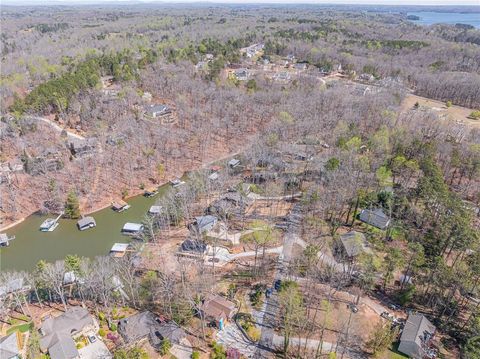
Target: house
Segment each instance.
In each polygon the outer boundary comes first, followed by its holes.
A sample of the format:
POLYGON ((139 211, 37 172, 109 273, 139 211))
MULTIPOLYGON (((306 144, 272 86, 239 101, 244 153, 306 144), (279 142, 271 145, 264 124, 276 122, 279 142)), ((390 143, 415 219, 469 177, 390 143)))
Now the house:
POLYGON ((205 254, 207 250, 207 246, 204 242, 198 241, 194 239, 186 239, 181 245, 181 251, 194 254, 201 255, 205 254))
POLYGON ((148 214, 153 215, 159 215, 162 211, 162 206, 154 205, 153 206, 152 205, 148 211, 148 214))
POLYGON ((237 191, 227 192, 217 200, 210 204, 206 211, 207 214, 216 215, 222 217, 227 217, 236 214, 243 214, 252 203, 252 200, 244 195, 237 191))
POLYGON ((4 337, 0 338, 0 359, 19 359, 21 358, 19 346, 20 340, 19 335, 21 334, 18 332, 14 332, 4 337))
POLYGON ((373 210, 367 209, 362 210, 358 218, 363 222, 373 226, 380 229, 385 230, 389 226, 390 222, 390 218, 384 213, 382 209, 378 208, 373 210))
POLYGON ((350 232, 340 235, 341 250, 347 258, 352 259, 363 253, 371 252, 370 248, 368 248, 368 242, 367 242, 364 234, 359 232, 354 231, 350 231, 350 232))
POLYGON ((122 229, 122 233, 124 234, 131 235, 135 235, 141 233, 143 230, 143 225, 139 223, 136 223, 126 222, 122 229))
POLYGON ((179 344, 186 336, 185 332, 175 323, 171 321, 169 322, 162 320, 149 311, 143 311, 127 318, 121 319, 118 323, 118 332, 122 337, 126 345, 133 345, 145 340, 149 340, 154 347, 158 347, 164 339, 168 339, 173 344, 179 344))
POLYGON ((71 138, 67 141, 66 145, 70 152, 73 157, 78 158, 89 156, 95 153, 97 148, 97 140, 92 137, 91 138, 81 139, 71 138))
POLYGON ((285 71, 281 72, 280 72, 276 74, 275 73, 274 79, 277 81, 283 82, 287 82, 289 81, 291 77, 289 72, 285 71))
POLYGON ((307 63, 296 63, 294 66, 295 69, 301 71, 303 71, 307 69, 308 65, 307 63))
POLYGON ((115 243, 112 247, 110 251, 110 255, 114 257, 119 258, 123 257, 129 249, 130 248, 130 244, 126 243, 115 243))
POLYGON ((234 158, 234 159, 229 160, 227 164, 229 168, 233 168, 231 169, 238 167, 240 164, 241 163, 240 160, 234 158))
POLYGON ((42 351, 49 353, 51 359, 74 359, 79 358, 79 354, 73 339, 81 335, 91 331, 96 331, 97 325, 93 318, 85 308, 79 307, 74 307, 69 309, 64 313, 57 317, 50 317, 43 322, 40 328, 42 335, 40 342, 40 347, 42 351))
POLYGON ((213 229, 213 228, 217 223, 218 219, 215 216, 211 215, 208 215, 204 216, 196 217, 194 222, 189 225, 189 229, 193 232, 200 234, 207 232, 213 229))
POLYGON ((84 217, 77 222, 77 227, 82 231, 87 229, 92 228, 96 226, 96 223, 94 218, 90 216, 86 216, 88 217, 84 217))
POLYGON ((122 212, 130 208, 130 205, 126 202, 122 200, 118 200, 120 201, 112 202, 112 209, 117 212, 122 212))
POLYGON ((148 105, 144 107, 145 112, 145 116, 149 117, 150 118, 158 118, 171 113, 171 109, 166 105, 162 104, 151 104, 153 105, 148 105))
POLYGON ((239 81, 244 81, 248 80, 249 74, 247 69, 243 68, 241 69, 239 69, 235 70, 233 74, 235 78, 239 81))
POLYGON ((216 295, 212 295, 204 300, 201 306, 200 310, 205 319, 209 320, 213 322, 221 329, 223 329, 224 324, 233 318, 235 313, 236 307, 234 303, 220 296, 216 295))
POLYGON ((435 333, 435 326, 424 316, 420 314, 410 314, 403 329, 398 350, 403 353, 414 359, 424 359, 429 353, 432 339, 435 333))

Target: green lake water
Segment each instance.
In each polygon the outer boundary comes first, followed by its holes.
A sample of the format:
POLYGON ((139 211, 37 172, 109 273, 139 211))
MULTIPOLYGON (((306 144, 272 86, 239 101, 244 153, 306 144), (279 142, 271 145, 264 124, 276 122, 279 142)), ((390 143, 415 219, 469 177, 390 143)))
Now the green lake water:
POLYGON ((159 188, 159 194, 151 198, 147 198, 141 195, 132 198, 126 201, 132 206, 127 210, 118 214, 109 207, 91 214, 95 219, 97 227, 83 231, 78 230, 76 224, 77 220, 60 219, 58 227, 52 232, 41 232, 39 228, 41 223, 48 217, 56 217, 52 215, 31 215, 21 223, 3 232, 16 237, 8 247, 0 247, 0 270, 24 270, 29 271, 35 268, 38 261, 42 259, 51 262, 64 258, 68 253, 86 257, 92 257, 108 254, 113 244, 117 242, 124 243, 129 242, 129 237, 121 234, 121 229, 126 222, 133 222, 140 223, 151 206, 171 187, 167 184, 159 188))

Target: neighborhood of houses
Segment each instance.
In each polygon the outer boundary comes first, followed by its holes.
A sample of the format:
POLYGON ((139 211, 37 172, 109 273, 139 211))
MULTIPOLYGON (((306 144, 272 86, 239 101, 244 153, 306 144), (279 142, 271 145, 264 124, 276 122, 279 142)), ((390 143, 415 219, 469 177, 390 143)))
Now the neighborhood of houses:
MULTIPOLYGON (((250 287, 238 297, 226 295, 226 291, 213 288, 211 295, 201 299, 195 315, 208 323, 212 339, 226 347, 231 347, 246 357, 267 357, 271 354, 264 348, 277 349, 284 338, 280 330, 265 329, 263 323, 279 315, 276 303, 281 282, 292 279, 285 268, 309 245, 307 236, 301 236, 296 229, 306 217, 296 209, 303 191, 295 176, 301 173, 305 181, 323 171, 324 162, 319 160, 318 153, 330 150, 330 146, 325 143, 317 146, 289 143, 282 151, 281 171, 263 170, 265 159, 253 164, 238 156, 204 169, 206 181, 212 184, 223 182, 229 184, 228 190, 214 191, 212 198, 203 199, 201 209, 178 226, 181 237, 171 249, 172 238, 165 247, 172 260, 201 263, 219 275, 258 265, 259 258, 272 264, 263 279, 248 284, 262 284, 263 305, 254 305, 249 298, 250 287), (251 315, 261 335, 255 339, 237 320, 244 314, 251 315), (275 238, 261 249, 252 244, 260 231, 275 238), (257 189, 268 183, 278 183, 283 192, 268 195, 257 189), (273 217, 274 223, 260 219, 273 217)), ((108 325, 117 329, 103 336, 101 318, 89 308, 76 303, 65 310, 51 309, 39 316, 26 331, 16 330, 14 325, 0 326, 0 359, 24 358, 30 331, 39 330, 41 350, 53 359, 110 358, 116 349, 137 345, 147 345, 156 353, 166 339, 171 344, 170 353, 178 358, 190 358, 198 343, 191 329, 150 310, 132 310, 108 325)), ((364 342, 375 322, 384 321, 400 328, 397 351, 415 359, 434 358, 439 354, 435 327, 424 314, 405 310, 374 297, 354 295, 346 288, 334 295, 334 312, 340 320, 354 312, 358 325, 352 329, 364 342)), ((370 229, 387 232, 392 225, 389 213, 383 208, 364 208, 359 211, 355 228, 339 228, 338 234, 319 254, 320 263, 353 278, 361 276, 355 263, 363 254, 376 254, 367 236, 370 229)), ((240 50, 243 57, 241 64, 228 64, 224 72, 225 78, 243 83, 262 75, 273 82, 287 83, 300 76, 312 76, 324 85, 330 79, 346 75, 339 64, 328 69, 315 69, 306 62, 298 61, 293 54, 284 57, 268 58, 263 55, 264 44, 254 44, 240 50)), ((57 170, 63 166, 61 150, 53 148, 41 154, 26 154, 23 162, 12 161, 0 164, 0 183, 10 181, 10 175, 24 171, 34 176, 57 170)), ((113 244, 109 252, 111 258, 142 257, 144 249, 163 245, 143 242, 146 225, 141 220, 127 223, 117 230, 125 235, 125 242, 113 244)), ((142 97, 144 104, 137 108, 143 120, 165 124, 176 122, 175 105, 146 93, 142 97)), ((93 155, 100 144, 95 138, 68 138, 65 143, 66 149, 73 160, 93 155)), ((28 294, 33 289, 16 278, 0 288, 0 297, 15 300, 21 294, 28 294)), ((145 214, 162 230, 166 221, 166 210, 158 200, 145 214)), ((354 90, 365 96, 372 91, 375 78, 368 74, 360 74, 354 90)), ((104 95, 115 97, 123 89, 108 77, 102 79, 104 95)), ((323 346, 325 353, 333 350, 341 328, 333 327, 323 346)), ((97 226, 95 217, 87 215, 77 221, 78 230, 87 231, 97 226)), ((54 231, 60 224, 61 213, 57 218, 49 218, 41 224, 40 231, 54 231)), ((129 210, 130 203, 118 198, 111 202, 111 209, 119 213, 129 210)), ((178 193, 188 186, 188 178, 171 179, 169 186, 178 193)), ((207 54, 195 65, 196 71, 205 71, 214 59, 213 54, 207 54)), ((64 286, 71 287, 80 280, 72 271, 64 274, 64 286)), ((113 290, 127 299, 120 278, 111 278, 113 290)), ((138 260, 141 269, 156 270, 159 263, 154 260, 138 260)), ((150 198, 159 196, 159 187, 145 187, 143 195, 150 198)), ((397 281, 409 284, 414 280, 405 273, 395 273, 397 281)), ((0 233, 0 246, 8 246, 15 237, 0 233)), ((319 336, 304 342, 306 346, 318 346, 319 336)), ((302 343, 302 338, 291 338, 292 342, 302 343)), ((120 139, 108 138, 107 143, 115 143, 120 139)), ((326 289, 319 287, 318 295, 326 289)), ((302 289, 302 280, 297 279, 302 289)))
MULTIPOLYGON (((288 167, 287 177, 260 169, 254 173, 246 160, 239 156, 202 170, 207 181, 214 184, 223 181, 229 190, 216 192, 203 206, 203 210, 186 221, 180 232, 184 239, 176 240, 177 245, 169 254, 178 261, 200 262, 220 275, 257 264, 259 250, 252 247, 250 237, 266 231, 276 239, 262 249, 262 259, 275 264, 273 268, 287 268, 300 251, 308 246, 308 239, 299 237, 298 226, 304 216, 299 210, 298 202, 301 193, 297 183, 292 190, 291 174, 302 170, 302 164, 315 161, 318 151, 329 151, 329 145, 317 146, 314 151, 310 146, 292 144, 282 153, 284 166, 288 167), (285 192, 269 195, 259 192, 257 186, 270 182, 284 183, 285 192), (269 214, 276 223, 258 221, 269 214)), ((111 358, 114 350, 139 345, 147 346, 151 352, 157 353, 166 339, 171 344, 170 353, 178 358, 189 358, 198 347, 198 337, 194 330, 150 310, 139 311, 132 309, 107 326, 114 329, 105 334, 101 329, 104 318, 78 303, 65 310, 50 309, 41 315, 26 332, 3 327, 0 342, 0 356, 7 359, 24 357, 30 330, 39 330, 41 350, 53 359, 98 358, 111 358)), ((212 289, 212 293, 201 300, 194 315, 207 322, 212 340, 247 357, 267 357, 272 354, 265 348, 278 349, 283 339, 281 330, 264 329, 260 324, 280 315, 275 307, 282 281, 291 280, 288 271, 272 269, 266 272, 263 281, 263 305, 254 305, 248 294, 251 288, 232 297, 223 290, 212 289), (250 314, 261 335, 255 339, 238 320, 250 314)), ((347 287, 334 296, 334 310, 340 321, 351 311, 359 323, 351 329, 363 340, 374 323, 384 321, 401 328, 398 340, 398 351, 414 359, 435 358, 438 352, 435 336, 436 329, 424 314, 403 310, 373 297, 353 295, 347 287)), ((374 249, 369 243, 365 229, 371 227, 384 232, 392 224, 389 216, 382 208, 363 208, 358 215, 358 225, 353 229, 341 228, 331 247, 323 249, 319 255, 320 263, 355 278, 357 258, 365 253, 374 254, 374 249)), ((141 256, 143 249, 157 245, 171 248, 169 241, 158 244, 146 243, 140 247, 134 243, 141 242, 144 224, 127 222, 120 231, 127 236, 125 243, 115 243, 109 252, 112 257, 141 256)), ((0 296, 15 298, 21 293, 28 293, 32 289, 22 281, 16 280, 0 288, 0 296)), ((165 211, 160 200, 148 210, 147 215, 161 224, 165 211)), ((170 181, 170 187, 178 194, 190 184, 186 177, 170 181)), ((340 329, 333 327, 331 335, 324 340, 324 352, 334 351, 335 333, 340 329)), ((86 216, 78 221, 78 229, 83 230, 95 227, 94 217, 86 216)), ((121 199, 112 202, 112 210, 118 212, 129 210, 129 204, 121 199)), ((69 288, 80 280, 72 271, 64 275, 64 285, 69 288)), ((116 277, 112 279, 112 288, 127 299, 120 279, 116 277)), ((148 270, 155 270, 158 263, 150 258, 137 264, 148 270)), ((145 197, 156 197, 159 188, 147 188, 144 192, 145 197)), ((318 345, 318 337, 305 342, 307 347, 318 345)), ((316 173, 323 170, 312 165, 312 171, 316 173)), ((292 342, 302 342, 302 338, 291 338, 292 342)), ((325 290, 325 286, 320 286, 318 294, 325 290)), ((299 278, 298 283, 302 286, 303 281, 299 278)))

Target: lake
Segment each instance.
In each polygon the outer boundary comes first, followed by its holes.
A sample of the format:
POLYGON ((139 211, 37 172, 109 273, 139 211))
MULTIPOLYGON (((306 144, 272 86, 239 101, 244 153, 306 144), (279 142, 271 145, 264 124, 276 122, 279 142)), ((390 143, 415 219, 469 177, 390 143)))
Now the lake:
POLYGON ((132 206, 127 210, 120 213, 113 211, 110 207, 90 214, 96 221, 97 227, 82 231, 78 230, 76 224, 77 220, 60 219, 58 227, 52 232, 41 232, 38 227, 48 217, 57 217, 53 215, 31 215, 21 223, 5 231, 9 236, 17 237, 7 247, 0 247, 0 270, 7 270, 28 271, 33 270, 40 259, 49 262, 65 258, 67 254, 75 254, 86 257, 93 257, 101 255, 108 255, 111 248, 115 242, 124 243, 128 242, 130 237, 121 234, 121 229, 126 222, 141 223, 149 208, 172 187, 168 184, 159 188, 159 194, 154 197, 148 198, 141 195, 132 198, 126 201, 132 206))
POLYGON ((453 13, 431 12, 408 12, 407 15, 413 15, 418 16, 421 20, 412 20, 412 22, 423 25, 429 25, 441 23, 445 24, 449 24, 453 25, 458 23, 463 24, 468 24, 480 29, 480 13, 453 13))

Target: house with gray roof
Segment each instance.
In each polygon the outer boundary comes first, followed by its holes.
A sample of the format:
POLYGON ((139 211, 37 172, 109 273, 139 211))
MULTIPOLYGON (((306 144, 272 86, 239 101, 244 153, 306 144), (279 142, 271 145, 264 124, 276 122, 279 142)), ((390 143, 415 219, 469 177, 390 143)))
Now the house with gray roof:
POLYGON ((171 113, 171 110, 167 105, 163 104, 154 104, 150 105, 145 106, 145 116, 152 118, 157 118, 171 113))
POLYGON ((19 343, 18 333, 14 332, 4 337, 0 338, 0 359, 19 359, 21 358, 20 354, 19 343))
POLYGON ((218 220, 216 216, 210 215, 204 215, 206 216, 202 216, 196 217, 194 222, 189 225, 189 228, 192 232, 200 234, 207 232, 213 229, 217 223, 218 220))
POLYGON ((69 309, 64 313, 57 317, 49 317, 41 325, 40 330, 42 337, 40 340, 40 347, 42 351, 49 353, 51 359, 74 359, 80 357, 73 339, 89 331, 96 331, 96 324, 93 318, 89 313, 87 309, 80 307, 74 307, 69 309))
POLYGON ((428 355, 431 347, 432 341, 436 328, 423 314, 410 314, 405 324, 400 340, 398 351, 403 353, 414 359, 422 359, 428 355))
POLYGON ((154 348, 159 346, 163 340, 168 339, 173 344, 177 344, 186 337, 186 333, 178 325, 172 321, 165 321, 154 315, 152 312, 146 311, 121 319, 118 323, 118 332, 122 337, 126 345, 133 345, 148 339, 154 348))
POLYGON ((367 209, 362 210, 358 218, 363 222, 371 225, 377 228, 384 230, 389 226, 391 220, 383 211, 381 208, 378 208, 373 210, 367 209))
POLYGON ((347 258, 352 259, 358 256, 363 253, 368 253, 372 250, 368 247, 368 243, 364 234, 359 232, 353 231, 349 232, 341 235, 340 236, 341 249, 343 253, 347 258))

